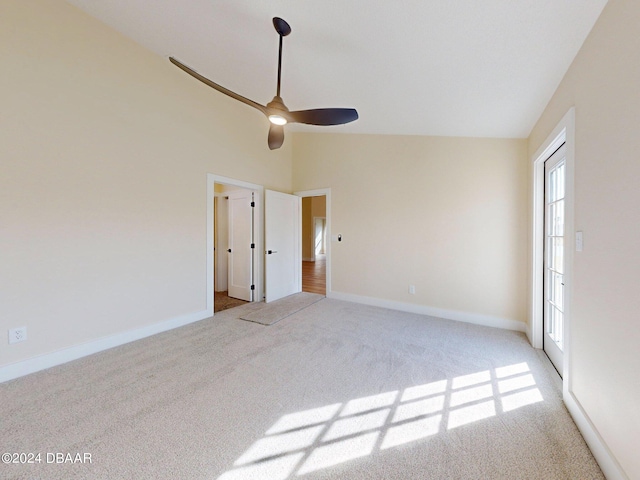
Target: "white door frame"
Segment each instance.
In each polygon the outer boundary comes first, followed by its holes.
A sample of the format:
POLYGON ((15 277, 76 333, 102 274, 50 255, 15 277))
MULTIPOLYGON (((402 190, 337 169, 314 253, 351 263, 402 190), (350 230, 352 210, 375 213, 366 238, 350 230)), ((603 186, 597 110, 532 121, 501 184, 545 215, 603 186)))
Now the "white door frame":
POLYGON ((332 246, 331 227, 331 188, 323 188, 319 189, 293 192, 296 196, 304 197, 325 196, 326 202, 326 239, 327 239, 325 247, 326 263, 326 291, 325 295, 328 297, 331 291, 331 250, 332 246))
POLYGON ((574 239, 574 176, 575 154, 575 110, 573 106, 566 114, 532 157, 533 185, 532 266, 532 270, 530 323, 527 334, 533 347, 539 349, 543 348, 543 341, 544 261, 544 184, 545 178, 544 163, 564 142, 566 146, 565 225, 566 246, 565 251, 565 293, 563 377, 563 392, 568 393, 571 389, 571 364, 570 359, 573 277, 574 239))
POLYGON ((255 289, 253 299, 260 302, 263 298, 263 286, 264 258, 259 253, 263 251, 264 212, 262 207, 264 198, 264 186, 214 174, 207 173, 207 201, 206 208, 207 222, 206 269, 206 310, 210 316, 214 316, 214 240, 214 200, 216 183, 234 186, 254 191, 255 195, 254 200, 256 204, 254 210, 254 238, 256 245, 253 252, 254 278, 255 289))

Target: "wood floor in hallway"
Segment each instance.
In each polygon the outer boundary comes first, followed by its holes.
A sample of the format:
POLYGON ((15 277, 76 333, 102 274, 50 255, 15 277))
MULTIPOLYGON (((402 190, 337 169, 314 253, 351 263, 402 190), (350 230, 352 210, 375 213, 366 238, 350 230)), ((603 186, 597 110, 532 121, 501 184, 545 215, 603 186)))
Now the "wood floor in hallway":
POLYGON ((305 292, 321 294, 322 295, 326 295, 326 255, 316 255, 316 262, 304 261, 302 263, 302 291, 305 292))

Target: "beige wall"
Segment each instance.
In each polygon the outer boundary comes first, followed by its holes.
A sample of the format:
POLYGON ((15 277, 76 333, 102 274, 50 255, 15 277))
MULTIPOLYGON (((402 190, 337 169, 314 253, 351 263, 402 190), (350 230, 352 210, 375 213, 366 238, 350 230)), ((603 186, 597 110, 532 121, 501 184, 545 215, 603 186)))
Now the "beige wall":
POLYGON ((570 376, 574 395, 629 478, 640 478, 640 459, 637 445, 640 434, 640 376, 640 294, 640 130, 640 34, 640 3, 635 0, 610 0, 530 137, 529 151, 531 156, 570 107, 575 105, 576 124, 575 145, 575 228, 584 233, 584 250, 575 254, 574 262, 573 311, 570 348, 571 352, 570 376))
POLYGON ((313 230, 312 205, 312 197, 304 197, 302 200, 302 258, 304 261, 313 257, 313 250, 312 246, 313 230))
POLYGON ((323 195, 319 196, 311 197, 312 201, 312 217, 326 217, 326 197, 323 195))
POLYGON ((0 3, 0 59, 4 66, 0 80, 0 303, 0 331, 6 340, 0 342, 0 366, 100 338, 204 310, 206 303, 206 173, 213 173, 263 185, 276 190, 291 191, 291 141, 273 153, 266 148, 267 125, 265 119, 255 111, 204 86, 162 58, 151 53, 61 0, 6 0, 0 3), (28 327, 28 341, 7 346, 6 330, 21 326, 28 327))
POLYGON ((510 140, 400 136, 319 134, 297 133, 294 137, 294 191, 331 187, 332 191, 332 234, 343 234, 344 241, 332 243, 332 291, 525 322, 526 316, 527 172, 526 140, 510 140), (416 295, 408 294, 409 283, 416 286, 416 295))

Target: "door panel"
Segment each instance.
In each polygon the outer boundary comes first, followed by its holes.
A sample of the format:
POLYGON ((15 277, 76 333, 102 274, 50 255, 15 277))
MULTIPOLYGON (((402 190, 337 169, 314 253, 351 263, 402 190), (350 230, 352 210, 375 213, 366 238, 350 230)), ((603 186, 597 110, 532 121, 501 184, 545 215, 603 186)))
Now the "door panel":
POLYGON ((544 333, 543 338, 544 350, 562 377, 563 371, 564 327, 564 274, 565 270, 564 241, 565 230, 564 226, 565 192, 565 147, 561 146, 545 163, 545 239, 544 292, 544 333))
POLYGON ((253 241, 253 208, 251 204, 253 200, 253 192, 241 190, 230 192, 228 204, 229 217, 228 280, 228 296, 247 301, 252 301, 252 252, 251 245, 253 241))
POLYGON ((265 280, 266 286, 265 299, 267 303, 301 291, 301 261, 302 257, 301 244, 301 197, 273 191, 265 190, 265 280))

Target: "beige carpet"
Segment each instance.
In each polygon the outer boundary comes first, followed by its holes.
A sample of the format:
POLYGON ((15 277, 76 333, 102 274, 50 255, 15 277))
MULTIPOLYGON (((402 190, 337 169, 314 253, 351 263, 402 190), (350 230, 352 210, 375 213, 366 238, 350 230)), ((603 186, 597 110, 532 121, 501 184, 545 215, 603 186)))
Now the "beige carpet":
POLYGON ((241 315, 240 319, 249 321, 265 325, 272 325, 283 319, 288 317, 301 310, 325 298, 323 295, 305 292, 300 292, 267 304, 259 303, 260 307, 250 312, 241 315))
POLYGON ((212 318, 0 385, 0 452, 63 453, 91 453, 92 464, 0 464, 0 479, 205 479, 210 480, 359 479, 601 479, 602 475, 562 402, 559 379, 544 356, 531 348, 522 334, 326 299, 297 312, 269 328, 237 318, 255 307, 254 303, 219 313, 212 318))

